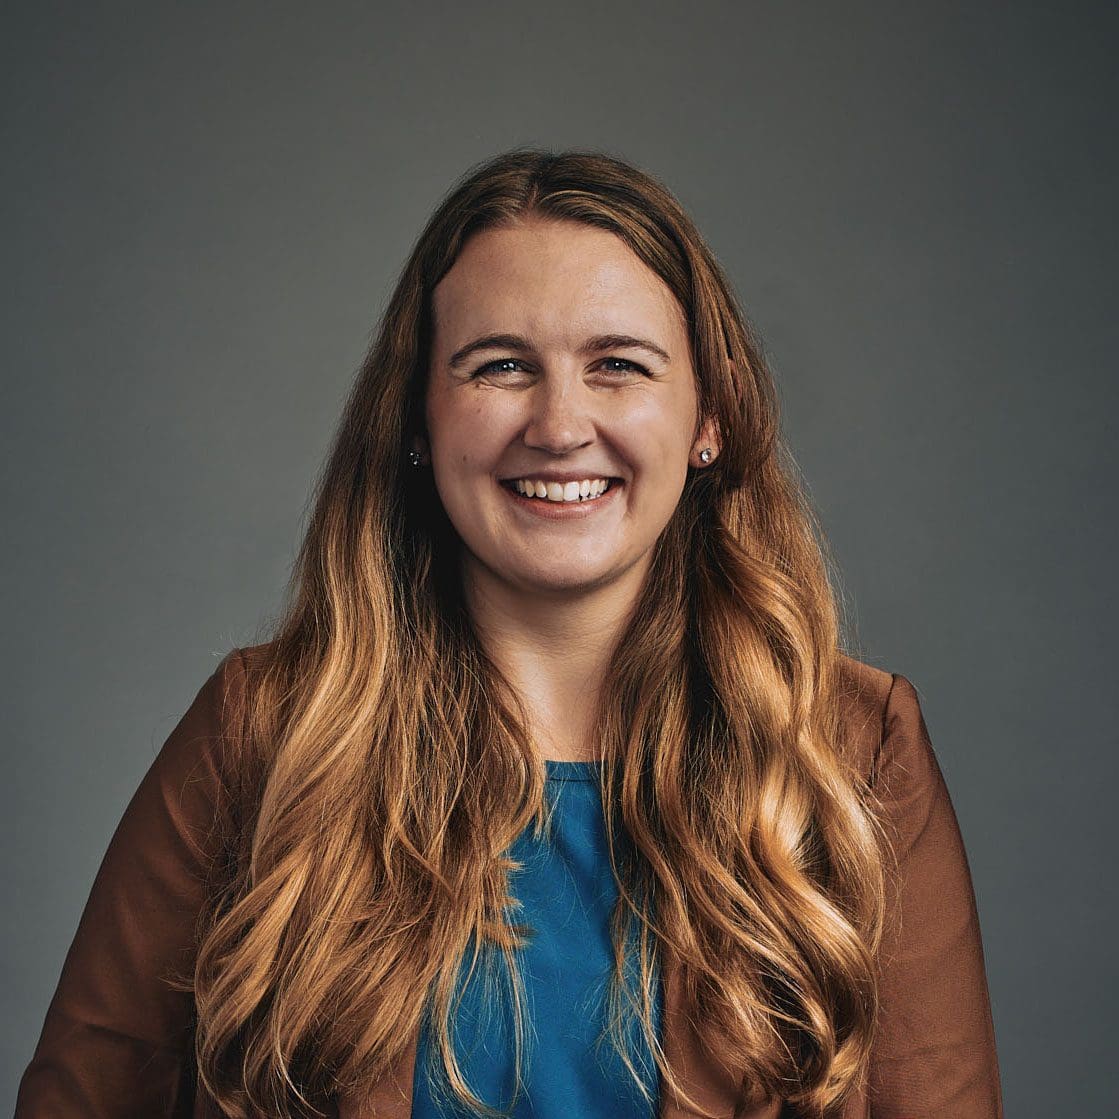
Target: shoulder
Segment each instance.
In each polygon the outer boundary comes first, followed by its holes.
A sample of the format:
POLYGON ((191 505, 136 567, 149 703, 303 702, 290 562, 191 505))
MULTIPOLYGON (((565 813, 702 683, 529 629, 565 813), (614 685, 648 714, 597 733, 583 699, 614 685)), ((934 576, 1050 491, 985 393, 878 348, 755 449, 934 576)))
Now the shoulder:
POLYGON ((890 812, 914 812, 922 802, 947 796, 944 778, 929 733, 917 689, 909 679, 900 673, 885 671, 844 655, 840 667, 840 716, 842 747, 863 779, 890 812))
POLYGON ((249 734, 251 702, 273 661, 274 643, 263 643, 232 648, 225 654, 211 676, 203 686, 196 703, 208 694, 210 719, 226 765, 235 768, 250 766, 252 747, 249 734))
POLYGON ((846 654, 841 654, 838 673, 839 683, 840 724, 845 748, 861 775, 873 785, 881 775, 882 770, 896 760, 899 754, 918 754, 932 752, 916 688, 904 675, 873 666, 846 654))
POLYGON ((839 719, 843 750, 852 764, 865 779, 869 776, 883 739, 886 710, 894 683, 894 674, 859 660, 842 652, 839 658, 837 696, 839 707, 839 719))
POLYGON ((204 687, 212 688, 221 706, 220 726, 227 737, 237 738, 243 734, 248 700, 260 680, 272 662, 274 654, 274 644, 270 642, 258 644, 235 647, 225 654, 211 678, 204 687))
POLYGON ((211 800, 221 788, 237 780, 245 760, 244 752, 247 724, 247 701, 251 680, 267 661, 268 645, 233 648, 224 653, 198 688, 192 700, 164 742, 146 779, 182 790, 191 790, 211 800))

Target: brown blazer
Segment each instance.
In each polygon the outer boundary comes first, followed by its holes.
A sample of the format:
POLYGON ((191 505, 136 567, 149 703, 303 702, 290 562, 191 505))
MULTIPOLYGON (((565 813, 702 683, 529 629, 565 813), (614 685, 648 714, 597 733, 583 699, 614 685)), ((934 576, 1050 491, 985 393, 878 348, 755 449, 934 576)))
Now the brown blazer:
MULTIPOLYGON (((196 1082, 192 1061, 193 997, 166 987, 159 976, 192 960, 194 918, 201 905, 215 793, 221 779, 216 744, 244 687, 245 659, 263 646, 235 649, 222 660, 165 742, 123 814, 101 864, 50 1004, 38 1044, 19 1086, 15 1119, 220 1119, 220 1111, 196 1082)), ((843 1111, 844 1119, 1003 1119, 1001 1091, 979 922, 964 844, 913 686, 907 679, 845 657, 846 718, 855 735, 861 765, 888 806, 888 825, 899 855, 900 903, 892 907, 879 962, 882 1013, 868 1081, 843 1111)), ((699 1101, 718 1116, 734 1117, 734 1074, 715 1066, 697 1046, 688 1019, 700 1009, 683 1006, 671 958, 661 961, 665 984, 664 1046, 699 1101)), ((368 1101, 337 1100, 336 1119, 410 1117, 415 1040, 399 1066, 368 1101)), ((777 1102, 736 1119, 792 1119, 791 1109, 777 1102)), ((692 1116, 662 1092, 661 1119, 692 1116)))

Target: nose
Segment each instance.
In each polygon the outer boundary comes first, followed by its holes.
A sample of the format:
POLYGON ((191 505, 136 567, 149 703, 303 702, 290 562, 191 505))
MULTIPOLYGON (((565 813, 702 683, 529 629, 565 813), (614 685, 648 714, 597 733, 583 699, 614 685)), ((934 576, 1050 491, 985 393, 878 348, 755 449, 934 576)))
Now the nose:
POLYGON ((542 449, 557 455, 566 453, 586 445, 594 440, 594 428, 591 393, 578 376, 545 375, 528 392, 529 419, 523 435, 526 446, 542 449))

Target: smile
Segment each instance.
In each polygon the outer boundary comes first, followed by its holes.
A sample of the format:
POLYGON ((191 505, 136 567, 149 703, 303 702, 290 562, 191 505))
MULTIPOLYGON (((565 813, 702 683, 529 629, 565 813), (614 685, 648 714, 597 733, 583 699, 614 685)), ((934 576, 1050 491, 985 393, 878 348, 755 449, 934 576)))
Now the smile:
POLYGON ((515 490, 524 496, 553 501, 571 502, 600 496, 609 487, 610 478, 589 478, 564 482, 526 478, 508 480, 515 490))
POLYGON ((498 483, 503 491, 508 494, 515 506, 530 514, 549 519, 564 519, 585 517, 614 503, 614 498, 624 485, 620 479, 588 480, 589 484, 569 483, 564 488, 555 483, 547 484, 547 496, 536 496, 541 486, 534 487, 533 496, 528 496, 529 485, 527 480, 516 479, 498 483))

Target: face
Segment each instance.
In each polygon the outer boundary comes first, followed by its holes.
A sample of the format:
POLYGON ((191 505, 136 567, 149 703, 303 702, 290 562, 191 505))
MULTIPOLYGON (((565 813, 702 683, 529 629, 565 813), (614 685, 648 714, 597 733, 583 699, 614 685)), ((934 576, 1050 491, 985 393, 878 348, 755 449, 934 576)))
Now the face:
POLYGON ((463 544, 464 576, 503 582, 524 591, 566 592, 644 577, 654 545, 679 501, 689 466, 704 468, 698 454, 706 447, 718 452, 711 425, 699 426, 697 389, 683 312, 665 283, 615 234, 578 223, 534 219, 512 227, 485 231, 471 238, 433 295, 434 330, 425 404, 427 440, 414 444, 428 455, 438 495, 463 544), (531 484, 535 497, 519 493, 531 484))

